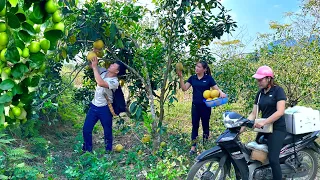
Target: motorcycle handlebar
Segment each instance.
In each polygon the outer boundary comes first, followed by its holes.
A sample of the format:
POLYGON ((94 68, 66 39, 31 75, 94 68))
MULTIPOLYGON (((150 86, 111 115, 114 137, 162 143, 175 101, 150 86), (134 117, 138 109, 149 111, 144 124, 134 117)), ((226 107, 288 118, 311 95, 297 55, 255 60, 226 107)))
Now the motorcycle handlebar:
POLYGON ((244 118, 241 120, 244 121, 243 127, 244 126, 251 128, 254 126, 254 121, 244 118))

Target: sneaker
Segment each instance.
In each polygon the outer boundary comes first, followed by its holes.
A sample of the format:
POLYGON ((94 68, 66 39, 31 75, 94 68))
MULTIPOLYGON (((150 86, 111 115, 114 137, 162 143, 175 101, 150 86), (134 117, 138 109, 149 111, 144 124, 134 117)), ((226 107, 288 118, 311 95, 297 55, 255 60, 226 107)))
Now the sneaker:
POLYGON ((194 156, 192 155, 196 154, 196 151, 192 150, 190 150, 189 153, 190 156, 194 156))

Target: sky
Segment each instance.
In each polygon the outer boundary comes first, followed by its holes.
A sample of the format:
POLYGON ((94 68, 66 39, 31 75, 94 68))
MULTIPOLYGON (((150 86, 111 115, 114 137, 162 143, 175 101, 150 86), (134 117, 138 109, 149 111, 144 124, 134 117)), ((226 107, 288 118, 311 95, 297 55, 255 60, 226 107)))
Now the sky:
MULTIPOLYGON (((233 37, 229 35, 222 38, 225 40, 231 40, 240 37, 236 36, 241 32, 242 35, 247 35, 242 40, 247 46, 244 52, 252 52, 254 49, 255 39, 259 33, 265 33, 272 32, 269 28, 270 21, 275 21, 281 23, 285 23, 287 19, 284 16, 286 12, 295 12, 299 10, 299 5, 301 4, 301 0, 219 0, 226 8, 226 9, 231 10, 229 13, 237 23, 239 28, 233 33, 233 37)), ((138 5, 146 5, 147 7, 152 9, 154 7, 150 0, 138 0, 138 5)))

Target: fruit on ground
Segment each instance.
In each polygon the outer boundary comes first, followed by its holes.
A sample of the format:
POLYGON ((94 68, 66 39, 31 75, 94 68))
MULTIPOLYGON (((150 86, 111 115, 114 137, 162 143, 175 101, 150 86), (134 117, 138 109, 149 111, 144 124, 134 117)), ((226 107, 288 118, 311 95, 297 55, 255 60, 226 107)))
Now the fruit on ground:
POLYGON ((123 150, 123 146, 121 144, 117 144, 115 147, 115 151, 117 152, 121 152, 123 150))
POLYGON ((161 147, 165 147, 166 146, 166 142, 161 142, 160 145, 161 147))
POLYGON ((141 140, 143 143, 147 143, 150 142, 151 138, 151 136, 147 134, 145 134, 144 137, 143 136, 141 140))

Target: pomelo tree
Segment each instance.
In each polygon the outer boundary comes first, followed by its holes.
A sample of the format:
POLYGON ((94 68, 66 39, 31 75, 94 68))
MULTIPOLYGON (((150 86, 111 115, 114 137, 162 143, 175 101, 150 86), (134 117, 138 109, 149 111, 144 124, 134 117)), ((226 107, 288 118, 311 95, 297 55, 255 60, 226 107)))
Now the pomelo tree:
POLYGON ((57 48, 58 41, 64 34, 64 25, 60 18, 56 18, 60 15, 56 15, 54 22, 52 16, 59 9, 59 5, 54 0, 32 0, 28 1, 8 0, 0 0, 0 40, 1 60, 0 64, 1 68, 1 78, 0 89, 1 93, 0 100, 0 124, 3 128, 10 124, 18 125, 27 121, 32 115, 32 109, 31 105, 37 87, 44 70, 46 67, 47 56, 57 48))

